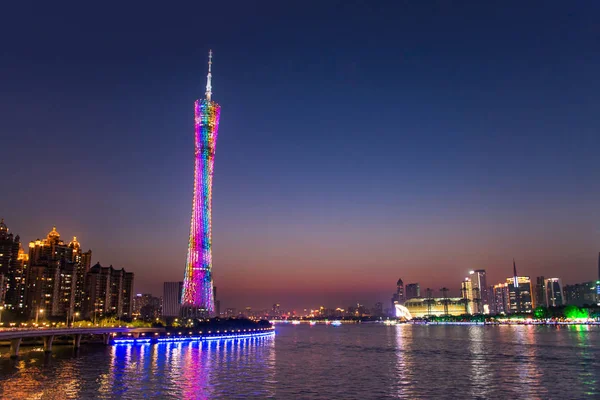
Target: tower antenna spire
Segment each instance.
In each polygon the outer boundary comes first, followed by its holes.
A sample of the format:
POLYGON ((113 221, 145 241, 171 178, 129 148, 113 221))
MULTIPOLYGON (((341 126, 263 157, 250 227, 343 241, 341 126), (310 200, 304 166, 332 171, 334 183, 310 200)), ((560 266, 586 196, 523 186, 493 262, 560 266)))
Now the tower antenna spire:
POLYGON ((211 82, 212 76, 211 72, 212 60, 212 50, 209 50, 208 72, 207 79, 206 90, 205 94, 206 98, 209 102, 211 100, 212 92, 212 87, 211 82))

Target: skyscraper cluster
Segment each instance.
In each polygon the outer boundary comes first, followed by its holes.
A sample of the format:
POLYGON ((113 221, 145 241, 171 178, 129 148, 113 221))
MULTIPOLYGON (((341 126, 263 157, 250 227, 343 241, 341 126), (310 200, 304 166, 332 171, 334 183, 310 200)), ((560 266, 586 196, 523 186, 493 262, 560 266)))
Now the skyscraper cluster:
POLYGON ((600 303, 600 256, 599 254, 598 269, 598 280, 563 286, 561 279, 555 277, 547 278, 543 276, 537 277, 535 283, 527 276, 518 276, 516 264, 513 259, 513 274, 503 282, 492 285, 487 284, 486 270, 482 269, 472 270, 460 283, 460 297, 452 297, 448 296, 449 289, 445 288, 439 289, 441 297, 435 297, 432 289, 426 288, 425 296, 421 296, 419 284, 414 283, 404 286, 402 279, 397 280, 396 290, 392 298, 392 308, 401 314, 408 310, 414 318, 429 315, 495 314, 531 313, 537 306, 552 307, 558 307, 570 304, 581 306, 600 303))
POLYGON ((68 319, 76 315, 83 317, 112 315, 122 317, 131 316, 131 297, 133 286, 133 273, 97 265, 91 267, 92 250, 84 251, 76 236, 68 243, 62 240, 55 226, 44 239, 37 239, 30 242, 28 252, 24 251, 19 235, 13 236, 2 219, 0 223, 0 305, 17 316, 23 318, 34 318, 40 315, 51 317, 64 317, 68 319))

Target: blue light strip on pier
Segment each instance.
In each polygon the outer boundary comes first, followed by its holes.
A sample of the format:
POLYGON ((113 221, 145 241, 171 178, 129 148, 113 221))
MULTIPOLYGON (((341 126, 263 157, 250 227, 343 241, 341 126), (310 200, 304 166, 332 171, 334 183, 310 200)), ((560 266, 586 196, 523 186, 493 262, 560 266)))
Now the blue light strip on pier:
MULTIPOLYGON (((276 335, 274 330, 269 330, 271 331, 256 333, 235 335, 215 336, 196 336, 174 337, 162 337, 154 339, 158 343, 171 342, 203 341, 233 340, 238 339, 244 339, 260 337, 272 336, 276 335)), ((139 338, 137 339, 116 339, 112 340, 112 344, 150 344, 154 340, 149 338, 139 338)))

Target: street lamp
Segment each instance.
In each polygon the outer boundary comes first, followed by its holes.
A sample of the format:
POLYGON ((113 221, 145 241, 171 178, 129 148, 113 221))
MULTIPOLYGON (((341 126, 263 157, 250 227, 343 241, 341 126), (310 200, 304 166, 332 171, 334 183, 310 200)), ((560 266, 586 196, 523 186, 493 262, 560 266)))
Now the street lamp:
POLYGON ((3 309, 4 311, 4 306, 0 306, 0 325, 2 325, 1 320, 2 314, 3 309))
POLYGON ((75 312, 73 316, 72 325, 74 328, 74 323, 77 316, 78 318, 80 314, 79 312, 75 312))
POLYGON ((44 310, 45 309, 42 309, 38 308, 38 313, 37 311, 36 316, 35 323, 38 324, 38 320, 39 314, 43 314, 44 310))

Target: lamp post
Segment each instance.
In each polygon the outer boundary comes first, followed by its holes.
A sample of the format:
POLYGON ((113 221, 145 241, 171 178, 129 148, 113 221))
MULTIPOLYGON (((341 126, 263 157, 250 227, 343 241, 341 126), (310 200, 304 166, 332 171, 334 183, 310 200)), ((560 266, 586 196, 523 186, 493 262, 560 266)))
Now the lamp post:
POLYGON ((38 322, 39 314, 43 314, 44 310, 45 309, 42 309, 38 308, 38 310, 36 314, 36 316, 35 323, 38 324, 38 322))
POLYGON ((0 306, 0 325, 2 325, 1 321, 2 315, 2 311, 4 310, 4 306, 0 306))
POLYGON ((72 325, 74 328, 74 324, 76 317, 78 317, 80 313, 78 312, 76 312, 73 314, 72 325))

